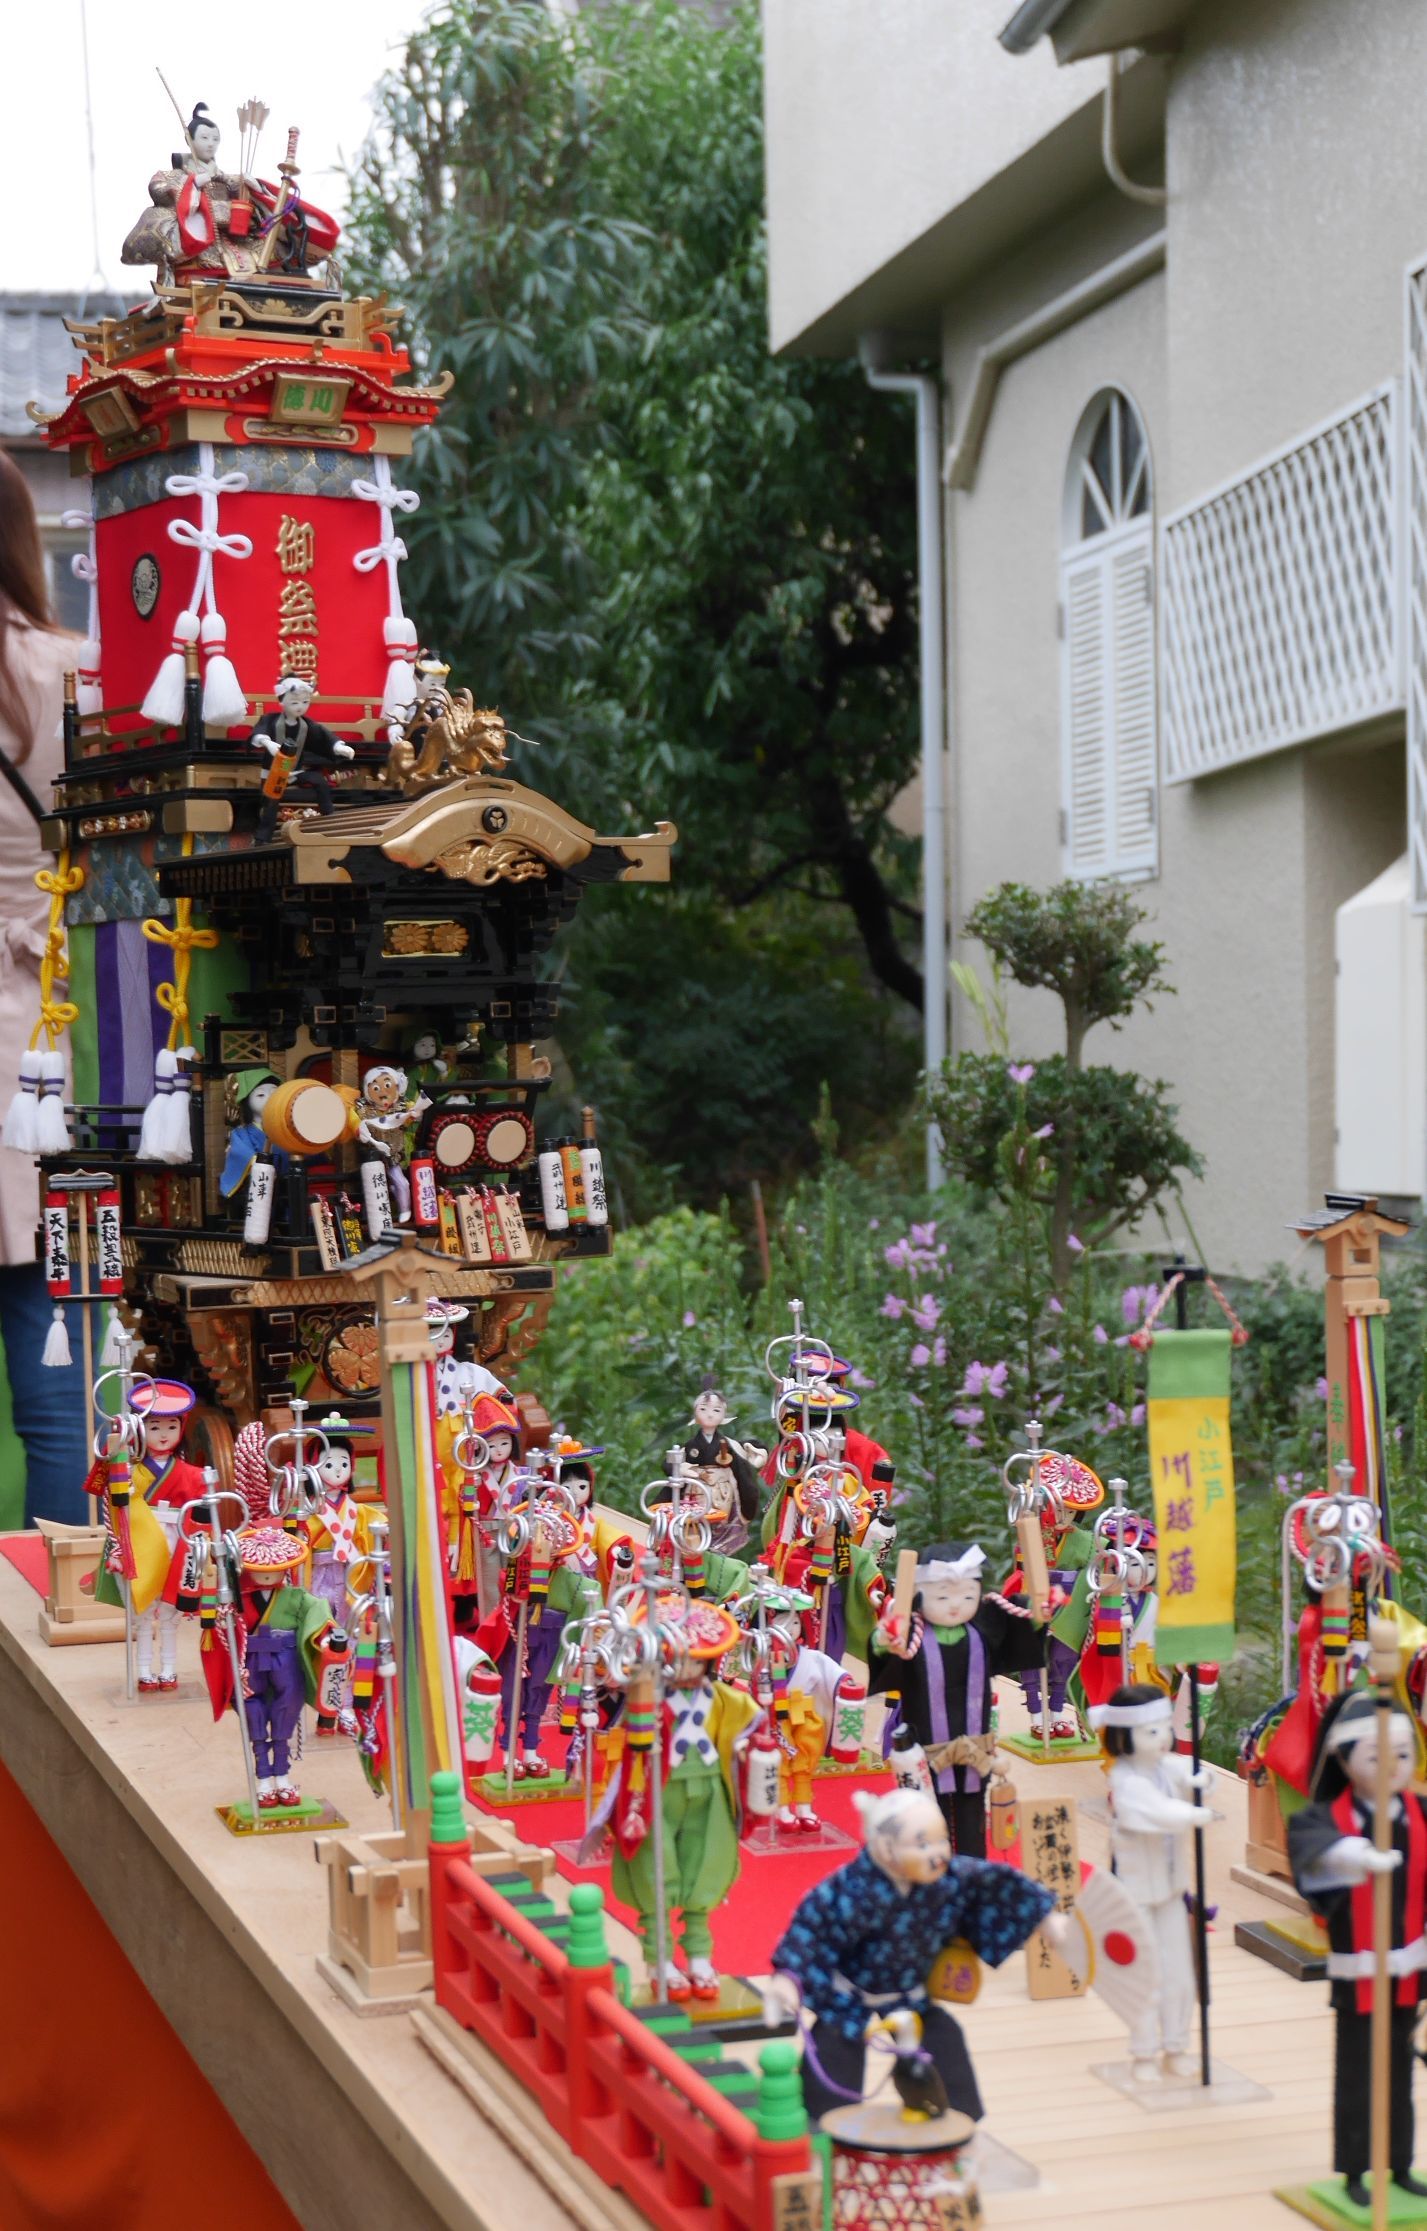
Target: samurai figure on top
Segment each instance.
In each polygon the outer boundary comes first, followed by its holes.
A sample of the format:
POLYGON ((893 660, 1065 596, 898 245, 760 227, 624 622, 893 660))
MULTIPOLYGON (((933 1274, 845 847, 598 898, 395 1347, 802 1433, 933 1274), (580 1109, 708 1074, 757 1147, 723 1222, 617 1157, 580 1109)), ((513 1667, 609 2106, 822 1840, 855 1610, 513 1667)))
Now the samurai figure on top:
POLYGON ((120 253, 125 265, 157 264, 160 281, 177 282, 220 274, 238 276, 268 271, 273 257, 262 242, 279 223, 301 234, 304 256, 329 254, 336 247, 340 228, 330 216, 294 196, 288 174, 278 189, 248 174, 225 171, 217 164, 222 132, 204 102, 198 102, 183 130, 188 152, 172 155, 169 167, 157 171, 149 181, 150 206, 131 229, 120 253))

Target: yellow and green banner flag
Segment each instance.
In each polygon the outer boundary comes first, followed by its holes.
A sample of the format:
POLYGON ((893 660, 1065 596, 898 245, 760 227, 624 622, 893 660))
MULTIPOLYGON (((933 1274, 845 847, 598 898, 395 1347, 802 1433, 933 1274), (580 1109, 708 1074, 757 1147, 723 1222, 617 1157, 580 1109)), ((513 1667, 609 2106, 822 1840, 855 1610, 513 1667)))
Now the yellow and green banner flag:
POLYGON ((1162 1666, 1226 1661, 1235 1644, 1236 1508, 1229 1411, 1231 1338, 1227 1328, 1189 1331, 1155 1330, 1149 1356, 1147 1401, 1150 1461, 1157 1537, 1158 1609, 1155 1656, 1162 1666))

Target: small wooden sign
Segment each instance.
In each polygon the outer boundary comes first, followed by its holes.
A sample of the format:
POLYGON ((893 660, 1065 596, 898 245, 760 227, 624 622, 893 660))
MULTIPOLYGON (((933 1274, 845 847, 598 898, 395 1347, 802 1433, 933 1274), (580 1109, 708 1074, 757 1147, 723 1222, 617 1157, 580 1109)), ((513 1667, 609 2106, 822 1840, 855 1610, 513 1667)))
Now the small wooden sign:
MULTIPOLYGON (((1082 1886, 1075 1801, 1059 1798, 1021 1805, 1024 1872, 1054 1894, 1058 1911, 1069 1915, 1082 1886)), ((1077 1970, 1065 1953, 1051 1946, 1038 1932, 1026 1945, 1029 1993, 1033 2001, 1085 1995, 1089 1976, 1077 1970)))
POLYGON ((773 2206, 773 2231, 823 2231, 823 2195, 821 2170, 815 2167, 808 2171, 786 2172, 775 2176, 771 2182, 773 2206))

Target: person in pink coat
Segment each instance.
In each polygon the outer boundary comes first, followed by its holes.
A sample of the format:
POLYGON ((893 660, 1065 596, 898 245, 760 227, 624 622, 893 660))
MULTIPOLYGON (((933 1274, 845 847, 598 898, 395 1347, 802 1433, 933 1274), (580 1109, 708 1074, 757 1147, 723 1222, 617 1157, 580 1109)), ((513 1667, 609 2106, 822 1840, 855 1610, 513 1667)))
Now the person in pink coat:
MULTIPOLYGON (((51 786, 62 765, 61 725, 64 671, 75 666, 80 645, 53 623, 40 534, 29 488, 14 461, 0 452, 0 752, 4 761, 0 783, 0 1107, 7 1102, 40 1010, 39 965, 47 934, 49 902, 33 881, 37 870, 54 864, 40 843, 38 813, 50 807, 51 786)), ((0 1323, 14 1423, 25 1453, 25 1518, 79 1523, 87 1516, 82 1489, 89 1462, 86 1434, 88 1399, 79 1366, 41 1368, 40 1360, 53 1311, 36 1245, 39 1205, 38 1173, 32 1156, 0 1147, 0 1323)), ((68 1309, 71 1355, 80 1354, 78 1310, 68 1309)))

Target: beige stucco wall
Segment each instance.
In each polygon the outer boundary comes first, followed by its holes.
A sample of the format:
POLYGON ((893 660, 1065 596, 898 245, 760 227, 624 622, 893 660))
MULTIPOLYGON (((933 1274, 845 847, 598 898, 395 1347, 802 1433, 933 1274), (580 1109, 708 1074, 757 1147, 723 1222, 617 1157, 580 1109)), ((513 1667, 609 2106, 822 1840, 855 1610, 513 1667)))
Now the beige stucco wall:
POLYGON ((1049 45, 1016 60, 998 46, 996 35, 1013 9, 1008 0, 763 0, 767 189, 770 226, 769 316, 772 347, 779 350, 956 205, 970 201, 992 178, 1009 171, 1052 130, 1097 96, 1104 68, 1091 62, 1057 70, 1049 45))
MULTIPOLYGON (((1160 791, 1160 875, 1137 887, 1178 992, 1116 1034, 1103 1027, 1089 1041, 1090 1058, 1168 1079, 1184 1130, 1206 1159, 1207 1179, 1186 1194, 1195 1233, 1217 1268, 1254 1270, 1295 1250, 1285 1226, 1332 1183, 1332 909, 1402 850, 1403 776, 1400 743, 1372 751, 1287 752, 1198 784, 1160 791)), ((957 927, 980 894, 1008 876, 1046 885, 1061 875, 1060 648, 1057 632, 1061 500, 1068 449, 1083 407, 1100 387, 1121 385, 1142 409, 1161 489, 1173 425, 1174 365, 1168 339, 1173 273, 1148 280, 1011 367, 1003 377, 974 490, 951 499, 949 528, 955 589, 952 644, 952 915, 957 927)), ((952 395, 964 394, 977 347, 1051 282, 1126 244, 1124 207, 1109 203, 948 310, 944 359, 952 395)), ((1056 1049, 1060 1011, 1047 995, 1016 993, 1011 1012, 1017 1048, 1036 1055, 1056 1049)), ((979 1044, 975 1018, 956 1012, 954 1043, 979 1044)), ((958 935, 958 957, 983 958, 958 935)))
POLYGON ((1205 0, 1191 17, 1169 80, 1167 145, 1171 436, 1163 492, 1170 507, 1190 499, 1402 369, 1402 267, 1427 252, 1427 135, 1422 128, 1422 88, 1427 82, 1427 7, 1410 0, 1205 0))

